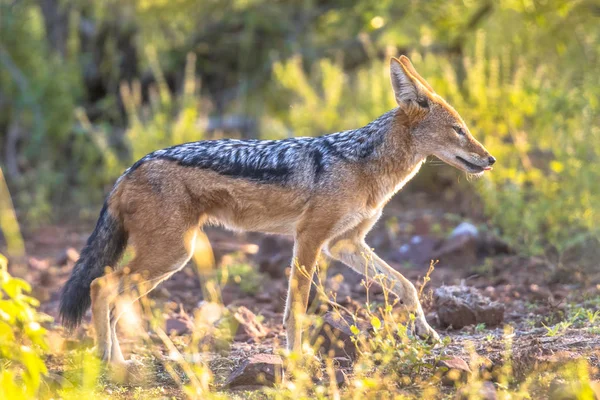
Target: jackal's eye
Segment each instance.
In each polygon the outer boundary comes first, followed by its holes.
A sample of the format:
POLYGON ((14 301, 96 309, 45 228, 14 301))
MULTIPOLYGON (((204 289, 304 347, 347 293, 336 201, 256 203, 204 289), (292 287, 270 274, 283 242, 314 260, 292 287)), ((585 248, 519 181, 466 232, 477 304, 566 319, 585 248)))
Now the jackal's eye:
POLYGON ((457 125, 454 125, 452 126, 456 133, 463 136, 465 135, 465 132, 461 126, 457 125))

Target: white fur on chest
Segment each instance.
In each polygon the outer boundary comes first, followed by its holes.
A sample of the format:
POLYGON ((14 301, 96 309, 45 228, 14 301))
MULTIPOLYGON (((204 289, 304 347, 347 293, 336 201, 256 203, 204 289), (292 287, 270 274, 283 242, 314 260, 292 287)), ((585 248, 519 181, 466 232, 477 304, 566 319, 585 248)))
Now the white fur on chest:
POLYGON ((418 173, 423 163, 423 161, 419 161, 416 165, 395 187, 393 192, 390 194, 393 195, 402 189, 405 185, 407 183, 418 173))
POLYGON ((383 195, 381 199, 378 203, 379 207, 383 207, 391 198, 393 196, 405 186, 418 172, 423 164, 424 160, 418 162, 413 168, 398 181, 391 183, 387 189, 384 189, 385 193, 383 195))

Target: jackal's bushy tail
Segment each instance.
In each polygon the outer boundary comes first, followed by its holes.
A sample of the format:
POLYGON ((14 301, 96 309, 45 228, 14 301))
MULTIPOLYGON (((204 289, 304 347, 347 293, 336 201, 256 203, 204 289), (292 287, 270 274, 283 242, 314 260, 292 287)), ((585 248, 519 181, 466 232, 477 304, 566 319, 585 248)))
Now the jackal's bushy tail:
POLYGON ((107 201, 104 205, 95 228, 82 251, 79 259, 75 265, 71 274, 62 291, 60 303, 60 317, 64 326, 69 329, 73 329, 79 325, 85 313, 91 305, 90 288, 93 280, 103 275, 107 266, 113 266, 120 258, 127 244, 127 235, 119 218, 110 213, 107 201))

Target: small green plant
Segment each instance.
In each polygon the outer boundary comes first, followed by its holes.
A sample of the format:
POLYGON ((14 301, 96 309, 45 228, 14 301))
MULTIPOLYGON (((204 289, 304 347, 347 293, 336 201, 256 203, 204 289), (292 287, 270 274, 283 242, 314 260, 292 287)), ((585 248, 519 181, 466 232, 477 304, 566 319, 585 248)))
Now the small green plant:
POLYGON ((547 331, 545 336, 553 337, 562 334, 564 334, 567 329, 573 324, 571 321, 563 321, 559 323, 558 323, 553 326, 548 326, 543 323, 542 324, 547 331))
POLYGON ((587 329, 589 333, 597 335, 600 334, 600 326, 592 326, 587 329))
POLYGON ((592 324, 594 324, 600 315, 600 310, 595 311, 591 310, 585 310, 585 314, 589 323, 592 324))
POLYGON ((494 261, 490 258, 486 258, 482 264, 475 268, 475 271, 479 274, 485 276, 489 276, 489 275, 493 274, 494 268, 494 261))
POLYGON ((39 305, 38 301, 26 294, 31 291, 30 285, 22 279, 12 277, 7 270, 7 259, 0 253, 0 399, 19 399, 35 397, 39 389, 43 376, 48 372, 43 357, 44 352, 48 347, 46 341, 46 329, 42 328, 42 323, 50 321, 50 317, 40 313, 36 309, 39 305))
POLYGON ((249 295, 254 295, 262 288, 265 278, 264 274, 260 273, 255 266, 236 259, 231 261, 230 263, 220 267, 217 271, 217 279, 221 284, 232 283, 239 286, 243 292, 249 295))

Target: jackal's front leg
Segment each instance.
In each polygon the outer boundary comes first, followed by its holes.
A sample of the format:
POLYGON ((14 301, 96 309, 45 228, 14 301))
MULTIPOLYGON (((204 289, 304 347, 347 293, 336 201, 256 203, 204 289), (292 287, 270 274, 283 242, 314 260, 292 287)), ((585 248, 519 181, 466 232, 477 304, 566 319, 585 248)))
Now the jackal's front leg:
POLYGON ((410 312, 414 314, 416 318, 415 323, 415 333, 421 337, 436 341, 440 340, 439 336, 435 331, 427 322, 419 300, 417 291, 413 284, 401 274, 391 267, 383 260, 362 240, 357 240, 345 239, 332 243, 328 250, 329 255, 345 264, 360 273, 366 275, 368 279, 372 279, 376 274, 383 274, 391 284, 390 290, 400 299, 400 303, 410 312))

